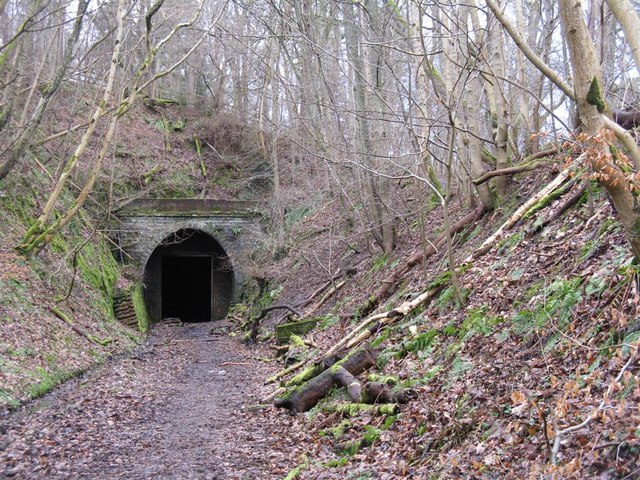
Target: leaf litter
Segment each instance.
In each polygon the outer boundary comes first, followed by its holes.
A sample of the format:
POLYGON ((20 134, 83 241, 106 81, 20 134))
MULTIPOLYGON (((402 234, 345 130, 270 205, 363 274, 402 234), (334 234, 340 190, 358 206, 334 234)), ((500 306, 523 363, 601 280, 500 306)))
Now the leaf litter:
MULTIPOLYGON (((307 414, 295 416, 256 403, 274 387, 262 385, 279 367, 256 359, 268 356, 263 347, 246 347, 226 335, 209 342, 205 324, 178 328, 160 324, 134 356, 118 359, 3 420, 0 443, 0 457, 6 478, 287 478, 314 479, 379 478, 507 479, 542 478, 638 478, 640 471, 640 385, 636 350, 640 336, 638 276, 609 206, 600 206, 592 217, 583 210, 570 213, 535 235, 522 224, 461 274, 459 280, 467 296, 467 305, 455 307, 445 289, 433 303, 380 336, 381 364, 379 373, 415 390, 419 398, 401 408, 401 414, 381 418, 363 414, 348 419, 322 411, 322 405, 307 414)), ((393 267, 391 261, 373 270, 373 261, 364 265, 343 290, 317 313, 341 319, 310 335, 320 353, 351 329, 347 318, 393 267)), ((296 247, 280 265, 284 288, 278 302, 304 297, 319 281, 320 268, 312 261, 335 255, 325 274, 332 275, 341 253, 321 234, 296 247), (317 252, 313 260, 293 265, 304 250, 317 252)), ((412 292, 421 290, 442 272, 443 262, 435 261, 407 277, 405 287, 387 305, 412 292)), ((481 239, 460 244, 455 258, 463 259, 481 239)), ((398 250, 403 257, 415 248, 416 234, 398 250)), ((338 391, 327 401, 341 400, 338 391)))

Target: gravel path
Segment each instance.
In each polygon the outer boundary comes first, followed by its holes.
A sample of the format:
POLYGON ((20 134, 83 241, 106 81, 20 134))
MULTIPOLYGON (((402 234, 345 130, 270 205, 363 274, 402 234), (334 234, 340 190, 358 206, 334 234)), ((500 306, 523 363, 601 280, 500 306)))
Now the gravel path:
POLYGON ((272 416, 269 409, 257 406, 257 399, 266 392, 261 382, 277 367, 260 361, 265 351, 248 348, 226 335, 223 324, 202 323, 182 327, 163 325, 156 327, 145 344, 131 356, 109 362, 96 371, 68 384, 52 394, 5 418, 0 419, 0 478, 42 478, 133 479, 164 478, 197 479, 280 479, 297 463, 299 452, 289 431, 295 420, 282 412, 272 416))

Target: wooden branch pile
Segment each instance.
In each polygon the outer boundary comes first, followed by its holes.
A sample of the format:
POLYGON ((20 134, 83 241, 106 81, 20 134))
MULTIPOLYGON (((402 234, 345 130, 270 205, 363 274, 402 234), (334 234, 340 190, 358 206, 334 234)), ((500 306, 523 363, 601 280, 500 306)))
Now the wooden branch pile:
POLYGON ((341 385, 347 388, 351 401, 357 404, 398 403, 407 403, 413 396, 413 392, 407 390, 393 391, 387 386, 377 382, 367 382, 363 384, 355 377, 361 373, 376 366, 377 354, 367 343, 365 346, 357 350, 343 359, 330 366, 323 362, 322 371, 306 382, 294 388, 286 395, 275 400, 275 406, 282 408, 286 408, 295 413, 306 412, 315 406, 320 400, 326 396, 335 385, 341 385))
MULTIPOLYGON (((301 311, 313 303, 310 309, 303 315, 297 315, 301 318, 304 316, 309 317, 316 313, 331 297, 346 285, 347 279, 341 280, 344 277, 352 277, 357 271, 354 264, 353 268, 339 269, 337 273, 330 278, 314 291, 309 296, 292 307, 297 310, 301 311), (321 295, 321 296, 314 304, 314 300, 321 295)), ((288 314, 284 314, 276 323, 279 324, 286 320, 288 314)))

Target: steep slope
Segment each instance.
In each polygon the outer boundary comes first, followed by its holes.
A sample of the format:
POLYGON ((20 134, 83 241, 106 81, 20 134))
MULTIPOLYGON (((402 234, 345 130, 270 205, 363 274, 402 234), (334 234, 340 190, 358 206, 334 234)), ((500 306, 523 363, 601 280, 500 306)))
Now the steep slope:
MULTIPOLYGON (((34 209, 38 201, 37 191, 46 189, 43 179, 34 174, 4 183, 0 200, 0 268, 0 409, 3 413, 7 407, 15 407, 26 400, 41 396, 61 382, 103 361, 111 356, 128 351, 142 340, 140 332, 118 323, 113 316, 112 297, 117 288, 128 287, 111 252, 111 246, 102 232, 104 222, 95 220, 85 213, 79 215, 64 234, 55 239, 50 249, 37 258, 28 261, 16 253, 13 247, 33 219, 34 209)), ((70 196, 66 195, 64 201, 70 202, 70 196)))
MULTIPOLYGON (((340 389, 308 413, 298 415, 299 428, 308 430, 309 456, 301 460, 298 478, 539 478, 540 474, 564 478, 633 478, 638 472, 638 362, 636 355, 640 326, 637 320, 639 300, 636 268, 607 200, 595 189, 595 210, 590 209, 585 192, 578 206, 540 230, 539 226, 559 208, 571 193, 551 201, 512 228, 484 255, 459 268, 460 293, 466 301, 461 306, 449 282, 432 301, 396 323, 379 329, 370 340, 379 353, 377 371, 369 373, 370 379, 382 379, 395 387, 413 389, 418 398, 401 407, 398 415, 376 416, 366 413, 345 418, 327 408, 328 403, 348 401, 340 389)), ((308 356, 312 361, 346 335, 358 322, 348 323, 357 308, 399 262, 407 257, 407 245, 396 258, 364 260, 357 273, 322 312, 319 330, 309 336, 306 355, 297 346, 296 359, 308 356)), ((388 310, 415 296, 439 278, 448 283, 442 251, 421 270, 419 266, 405 278, 396 296, 388 300, 380 311, 388 310)), ((326 238, 298 246, 301 255, 290 261, 304 266, 287 269, 283 302, 289 289, 296 291, 284 302, 293 304, 313 290, 309 265, 299 261, 305 252, 314 252, 326 238)), ((510 215, 497 212, 472 227, 461 237, 455 252, 459 263, 510 215)), ((520 203, 531 195, 530 187, 520 193, 520 203)))

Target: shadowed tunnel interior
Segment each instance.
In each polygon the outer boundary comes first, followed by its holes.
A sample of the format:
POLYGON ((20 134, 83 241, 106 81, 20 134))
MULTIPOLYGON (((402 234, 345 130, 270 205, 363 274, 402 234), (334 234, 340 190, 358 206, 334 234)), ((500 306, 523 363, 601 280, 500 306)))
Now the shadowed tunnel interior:
POLYGON ((195 322, 221 319, 226 316, 233 292, 233 271, 227 254, 217 241, 209 235, 201 231, 189 229, 182 229, 164 239, 156 248, 150 257, 145 268, 144 278, 145 288, 145 300, 152 322, 167 318, 178 318, 185 322, 195 322))

